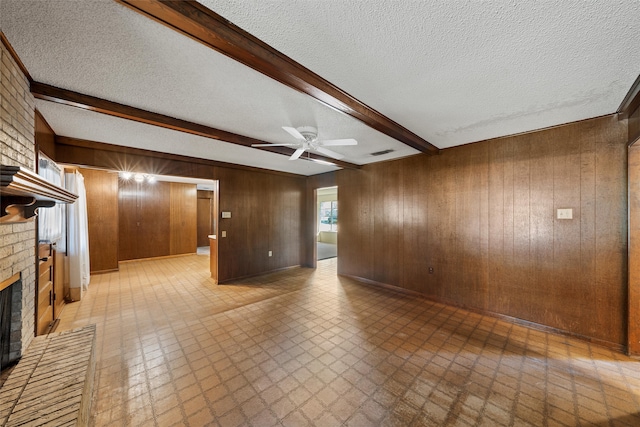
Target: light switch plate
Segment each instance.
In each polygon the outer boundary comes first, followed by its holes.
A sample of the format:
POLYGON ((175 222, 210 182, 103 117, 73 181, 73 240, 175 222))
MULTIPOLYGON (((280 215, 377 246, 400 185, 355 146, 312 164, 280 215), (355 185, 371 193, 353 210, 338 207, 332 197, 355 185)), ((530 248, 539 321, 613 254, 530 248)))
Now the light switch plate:
POLYGON ((226 236, 226 231, 221 231, 221 237, 225 238, 226 236))
POLYGON ((227 212, 223 211, 221 214, 221 217, 226 219, 227 218, 231 218, 231 212, 227 212))
POLYGON ((557 219, 573 219, 573 210, 569 208, 565 209, 557 209, 557 219))

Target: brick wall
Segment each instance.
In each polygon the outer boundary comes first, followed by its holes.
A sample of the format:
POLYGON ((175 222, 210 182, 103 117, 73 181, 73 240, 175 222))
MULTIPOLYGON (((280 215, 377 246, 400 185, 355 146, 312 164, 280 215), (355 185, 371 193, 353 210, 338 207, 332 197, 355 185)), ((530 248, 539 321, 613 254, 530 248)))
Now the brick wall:
MULTIPOLYGON (((0 160, 2 165, 22 166, 31 170, 35 170, 35 150, 34 146, 35 136, 35 101, 29 90, 29 83, 3 44, 0 43, 0 160)), ((31 219, 29 222, 14 224, 0 224, 0 281, 7 279, 18 272, 22 272, 21 306, 21 341, 16 345, 12 344, 12 348, 19 348, 20 354, 27 348, 34 336, 35 310, 35 284, 36 276, 35 253, 35 222, 31 219)))

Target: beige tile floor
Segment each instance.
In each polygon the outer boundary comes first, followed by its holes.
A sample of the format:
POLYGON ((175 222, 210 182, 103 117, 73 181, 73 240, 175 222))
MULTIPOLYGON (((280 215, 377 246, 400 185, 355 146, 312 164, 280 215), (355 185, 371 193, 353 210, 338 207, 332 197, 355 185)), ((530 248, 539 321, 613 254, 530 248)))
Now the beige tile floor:
POLYGON ((167 259, 122 263, 119 272, 93 276, 89 291, 81 302, 69 304, 63 312, 58 331, 93 323, 97 325, 97 368, 91 421, 95 426, 306 426, 441 426, 640 426, 640 363, 615 352, 577 340, 533 330, 507 322, 337 277, 335 259, 320 262, 318 270, 294 269, 215 287, 208 278, 208 258, 201 254, 167 259))

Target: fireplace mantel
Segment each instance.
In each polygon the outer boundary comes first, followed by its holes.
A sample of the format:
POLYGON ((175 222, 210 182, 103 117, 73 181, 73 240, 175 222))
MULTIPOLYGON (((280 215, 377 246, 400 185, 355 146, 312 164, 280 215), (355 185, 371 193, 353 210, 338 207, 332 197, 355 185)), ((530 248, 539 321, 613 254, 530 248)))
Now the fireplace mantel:
POLYGON ((0 170, 0 196, 1 202, 0 223, 8 223, 25 222, 36 215, 36 209, 43 207, 51 207, 58 203, 73 203, 78 196, 58 186, 52 184, 33 172, 23 167, 1 165, 0 170))

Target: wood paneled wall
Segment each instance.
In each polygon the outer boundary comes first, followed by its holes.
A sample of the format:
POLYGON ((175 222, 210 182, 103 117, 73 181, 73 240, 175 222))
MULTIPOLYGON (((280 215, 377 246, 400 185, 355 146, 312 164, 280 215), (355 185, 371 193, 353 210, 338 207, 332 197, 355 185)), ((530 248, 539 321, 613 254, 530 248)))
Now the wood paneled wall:
POLYGON ((638 108, 629 116, 628 120, 629 142, 632 143, 640 138, 640 108, 638 108))
POLYGON ((196 252, 196 244, 197 192, 195 184, 160 182, 149 183, 145 182, 139 183, 133 180, 125 181, 120 180, 119 197, 119 260, 138 259, 181 254, 196 252))
POLYGON ((629 147, 628 155, 629 187, 629 253, 628 257, 629 267, 628 290, 629 306, 628 345, 628 353, 635 355, 640 355, 640 144, 636 143, 629 147))
POLYGON ((127 260, 166 256, 170 254, 170 186, 169 182, 139 183, 134 180, 120 180, 118 196, 119 200, 119 260, 127 260))
POLYGON ((37 109, 35 112, 35 128, 36 154, 40 151, 53 160, 56 160, 55 141, 55 133, 37 109))
POLYGON ((91 273, 118 270, 118 231, 119 227, 118 198, 118 174, 100 170, 82 168, 78 171, 83 175, 86 192, 87 202, 88 231, 89 239, 90 267, 91 273))
POLYGON ((170 187, 170 254, 174 255, 191 253, 195 253, 197 249, 197 189, 195 184, 178 183, 172 182, 170 187))
POLYGON ((232 169, 222 169, 218 170, 219 188, 219 212, 231 212, 231 219, 218 218, 219 281, 223 282, 235 278, 242 277, 299 265, 301 261, 302 242, 300 238, 304 218, 303 197, 305 190, 305 177, 293 178, 273 174, 249 173, 232 169), (222 237, 222 231, 226 231, 226 237, 222 237), (272 256, 267 255, 272 250, 272 256))
POLYGON ((300 237, 306 213, 304 205, 307 177, 275 172, 263 172, 240 166, 223 166, 218 162, 153 152, 145 150, 124 148, 106 144, 57 138, 56 153, 60 162, 120 170, 125 168, 145 173, 156 173, 206 179, 219 180, 219 211, 232 211, 232 219, 217 218, 217 231, 227 230, 227 238, 219 237, 219 281, 225 281, 294 266, 301 265, 303 243, 300 237), (272 258, 267 255, 270 249, 273 254, 272 258))
MULTIPOLYGON (((628 188, 629 200, 628 205, 629 227, 629 243, 628 260, 629 264, 628 293, 628 353, 636 356, 640 355, 640 141, 640 107, 636 107, 635 111, 630 112, 628 119, 628 140, 629 144, 628 155, 628 188)), ((636 105, 640 104, 640 93, 632 103, 636 105)))
POLYGON ((514 317, 589 338, 613 346, 623 346, 626 340, 627 288, 627 249, 626 186, 627 176, 626 123, 618 121, 615 116, 608 116, 521 135, 491 140, 445 150, 438 156, 416 156, 401 160, 368 165, 359 171, 343 170, 337 172, 340 206, 339 273, 417 291, 436 299, 475 309, 514 317), (555 217, 557 208, 573 208, 573 220, 560 220, 555 217))

